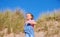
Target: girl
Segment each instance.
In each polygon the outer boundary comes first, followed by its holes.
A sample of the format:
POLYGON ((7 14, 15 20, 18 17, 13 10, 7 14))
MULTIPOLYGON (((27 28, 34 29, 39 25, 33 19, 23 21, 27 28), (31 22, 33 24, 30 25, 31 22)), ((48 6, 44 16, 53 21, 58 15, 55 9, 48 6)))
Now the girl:
POLYGON ((26 19, 25 23, 24 30, 26 37, 34 37, 34 26, 36 23, 33 19, 33 15, 31 13, 27 13, 26 15, 26 19))

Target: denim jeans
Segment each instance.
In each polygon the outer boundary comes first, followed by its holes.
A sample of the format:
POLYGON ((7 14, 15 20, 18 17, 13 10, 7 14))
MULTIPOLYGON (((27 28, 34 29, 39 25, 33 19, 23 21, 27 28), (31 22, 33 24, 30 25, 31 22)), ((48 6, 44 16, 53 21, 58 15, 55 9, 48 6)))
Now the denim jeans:
POLYGON ((25 33, 25 37, 34 37, 34 35, 33 34, 25 33))
POLYGON ((28 24, 29 25, 25 25, 24 29, 25 35, 27 37, 34 37, 34 28, 32 26, 28 24))

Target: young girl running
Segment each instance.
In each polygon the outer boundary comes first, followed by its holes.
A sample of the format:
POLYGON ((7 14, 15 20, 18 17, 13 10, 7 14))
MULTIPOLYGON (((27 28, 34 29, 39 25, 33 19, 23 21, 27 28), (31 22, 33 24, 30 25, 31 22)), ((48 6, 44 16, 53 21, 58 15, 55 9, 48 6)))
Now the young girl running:
POLYGON ((28 37, 34 37, 34 25, 37 23, 32 19, 34 18, 32 14, 31 13, 27 13, 26 16, 26 18, 24 28, 25 36, 28 37))

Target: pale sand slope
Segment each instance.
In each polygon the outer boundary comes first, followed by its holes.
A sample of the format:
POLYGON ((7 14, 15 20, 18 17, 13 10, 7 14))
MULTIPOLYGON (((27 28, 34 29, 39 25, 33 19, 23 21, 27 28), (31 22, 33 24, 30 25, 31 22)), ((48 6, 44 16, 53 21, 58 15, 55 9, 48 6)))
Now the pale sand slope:
MULTIPOLYGON (((5 37, 25 37, 25 34, 20 32, 21 33, 17 34, 12 33, 2 36, 5 37)), ((45 33, 41 31, 39 32, 35 32, 35 37, 45 37, 45 33)), ((60 35, 58 36, 59 35, 55 35, 53 36, 48 36, 51 37, 59 37, 60 35)), ((1 36, 0 35, 0 37, 1 37, 1 36)))
MULTIPOLYGON (((14 33, 10 33, 12 34, 4 35, 4 37, 15 37, 13 36, 18 37, 25 37, 25 34, 24 33, 16 34, 14 36, 14 33)), ((44 33, 42 32, 35 32, 35 37, 44 37, 44 33)))

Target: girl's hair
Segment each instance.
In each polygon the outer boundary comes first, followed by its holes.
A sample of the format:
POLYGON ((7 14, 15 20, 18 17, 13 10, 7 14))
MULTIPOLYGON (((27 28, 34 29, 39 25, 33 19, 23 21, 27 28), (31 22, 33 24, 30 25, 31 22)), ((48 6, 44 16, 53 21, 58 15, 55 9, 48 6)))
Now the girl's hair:
POLYGON ((34 18, 33 14, 31 13, 27 13, 25 14, 30 14, 32 16, 31 20, 35 19, 34 18))

